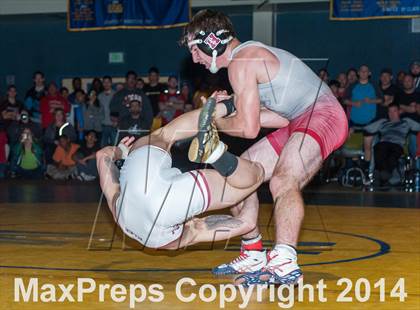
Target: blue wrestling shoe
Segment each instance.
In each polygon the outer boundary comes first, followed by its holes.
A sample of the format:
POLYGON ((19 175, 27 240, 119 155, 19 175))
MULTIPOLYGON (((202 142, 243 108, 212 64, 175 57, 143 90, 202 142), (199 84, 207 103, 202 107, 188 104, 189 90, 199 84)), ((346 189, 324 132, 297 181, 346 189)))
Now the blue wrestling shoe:
POLYGON ((240 255, 229 263, 220 265, 212 270, 212 274, 220 276, 221 275, 227 275, 248 273, 252 273, 260 270, 267 265, 267 255, 265 251, 248 251, 244 250, 246 251, 241 251, 240 255))
POLYGON ((297 263, 297 257, 294 249, 283 244, 282 246, 278 246, 268 254, 268 263, 262 270, 250 273, 244 274, 236 278, 235 283, 246 287, 257 284, 266 285, 280 285, 284 284, 289 285, 296 285, 300 279, 303 279, 303 274, 297 263))

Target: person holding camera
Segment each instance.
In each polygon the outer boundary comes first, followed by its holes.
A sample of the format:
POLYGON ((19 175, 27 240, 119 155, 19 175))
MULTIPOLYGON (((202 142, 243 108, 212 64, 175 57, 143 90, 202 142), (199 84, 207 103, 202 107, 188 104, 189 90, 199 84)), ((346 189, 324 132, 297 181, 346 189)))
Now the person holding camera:
POLYGON ((20 139, 19 143, 14 146, 12 150, 11 163, 11 173, 12 177, 16 176, 28 179, 38 179, 42 178, 43 174, 43 152, 41 147, 34 139, 31 129, 25 128, 20 135, 20 139))
POLYGON ((12 149, 17 143, 20 143, 20 138, 22 133, 25 128, 29 128, 32 133, 32 136, 39 142, 42 137, 42 132, 40 124, 33 122, 30 118, 28 109, 23 109, 20 111, 19 120, 14 122, 7 128, 7 132, 9 143, 12 149))

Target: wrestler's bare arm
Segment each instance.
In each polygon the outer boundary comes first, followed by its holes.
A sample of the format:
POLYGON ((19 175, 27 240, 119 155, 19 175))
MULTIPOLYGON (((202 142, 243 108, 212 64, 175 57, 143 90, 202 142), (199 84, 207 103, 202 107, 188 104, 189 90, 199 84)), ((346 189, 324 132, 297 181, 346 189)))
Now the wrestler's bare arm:
POLYGON ((122 153, 118 147, 109 146, 102 149, 96 153, 97 167, 99 175, 100 185, 108 204, 108 206, 113 215, 114 219, 116 218, 116 201, 120 193, 119 174, 119 170, 113 162, 121 157, 122 153))
POLYGON ((217 119, 216 124, 219 130, 224 132, 230 135, 245 138, 254 138, 257 136, 261 126, 260 123, 260 103, 257 85, 257 78, 255 68, 254 69, 255 64, 252 62, 246 64, 241 61, 233 61, 229 66, 229 79, 235 95, 235 100, 236 114, 231 117, 217 119))

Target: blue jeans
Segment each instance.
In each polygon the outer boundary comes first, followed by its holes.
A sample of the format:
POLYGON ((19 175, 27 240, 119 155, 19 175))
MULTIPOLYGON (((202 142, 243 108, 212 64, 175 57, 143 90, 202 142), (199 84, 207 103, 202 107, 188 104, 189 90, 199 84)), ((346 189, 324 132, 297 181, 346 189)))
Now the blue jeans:
POLYGON ((417 148, 416 134, 412 133, 411 132, 408 136, 408 147, 409 155, 413 158, 415 158, 416 154, 417 148))
POLYGON ((102 125, 102 130, 101 147, 103 147, 111 145, 115 145, 116 141, 117 130, 115 127, 108 125, 102 125))

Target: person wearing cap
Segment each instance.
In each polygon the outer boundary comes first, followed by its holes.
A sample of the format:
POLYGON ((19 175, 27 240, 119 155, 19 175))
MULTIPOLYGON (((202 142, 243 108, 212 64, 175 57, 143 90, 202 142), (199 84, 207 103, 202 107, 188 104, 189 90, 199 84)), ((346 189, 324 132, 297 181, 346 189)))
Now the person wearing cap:
POLYGON ((150 128, 152 124, 153 118, 153 112, 151 104, 149 98, 145 94, 143 90, 136 88, 137 80, 137 74, 133 71, 128 71, 126 75, 126 83, 123 89, 116 92, 111 100, 110 107, 110 113, 118 113, 120 118, 124 118, 125 116, 129 115, 129 96, 134 95, 141 96, 142 100, 141 99, 142 107, 141 116, 145 123, 145 128, 150 128))
POLYGON ((143 101, 143 97, 135 94, 132 94, 127 97, 129 109, 129 114, 121 118, 119 122, 119 129, 120 131, 118 139, 120 139, 129 135, 137 138, 149 134, 150 127, 148 127, 148 122, 142 118, 143 101))

